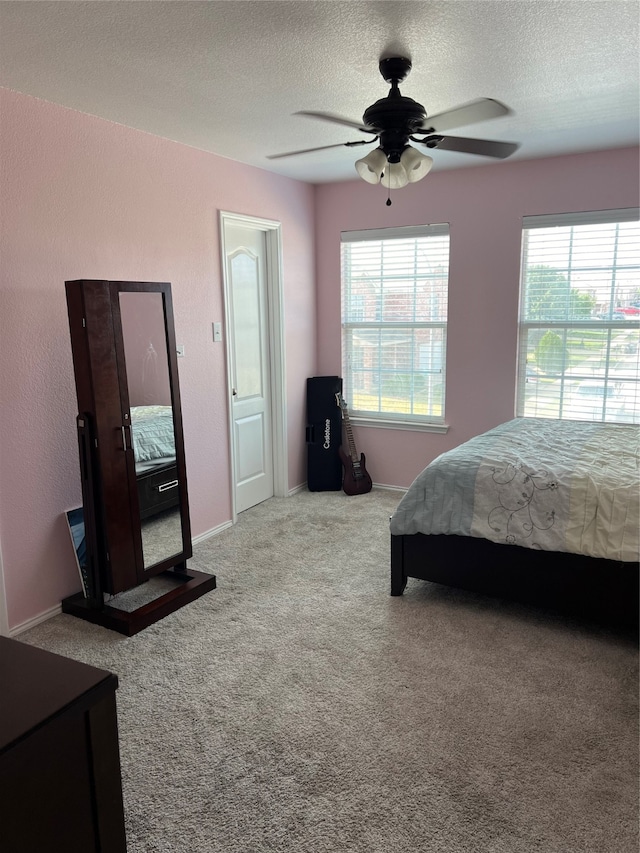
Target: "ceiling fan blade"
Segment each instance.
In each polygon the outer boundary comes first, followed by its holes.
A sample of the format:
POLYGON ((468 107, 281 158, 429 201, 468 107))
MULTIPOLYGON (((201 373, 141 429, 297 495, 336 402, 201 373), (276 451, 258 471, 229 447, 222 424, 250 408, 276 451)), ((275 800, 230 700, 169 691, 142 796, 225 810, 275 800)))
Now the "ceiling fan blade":
POLYGON ((371 144, 375 139, 369 140, 361 140, 355 141, 322 146, 299 150, 272 155, 267 155, 266 159, 276 159, 328 149, 340 147, 350 147, 367 144, 371 144))
POLYGON ((508 157, 520 147, 518 143, 505 142, 470 138, 442 136, 436 135, 422 140, 411 137, 414 141, 419 142, 427 147, 498 158, 503 159, 508 157))
POLYGON ((293 114, 296 115, 300 115, 327 121, 356 129, 362 132, 377 134, 377 131, 368 127, 360 122, 354 121, 331 113, 308 111, 299 111, 293 114))
POLYGON ((422 125, 420 131, 430 133, 439 132, 453 128, 510 114, 511 110, 507 106, 496 100, 487 98, 481 98, 432 116, 427 116, 422 125))

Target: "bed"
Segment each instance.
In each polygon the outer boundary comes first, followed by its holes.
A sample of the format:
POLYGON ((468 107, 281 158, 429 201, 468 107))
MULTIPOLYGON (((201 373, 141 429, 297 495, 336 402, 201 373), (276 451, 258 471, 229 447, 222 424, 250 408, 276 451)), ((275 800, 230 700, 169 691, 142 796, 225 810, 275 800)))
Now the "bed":
POLYGON ((439 456, 418 475, 391 517, 391 595, 402 595, 409 577, 486 593, 637 625, 638 618, 638 571, 640 527, 639 428, 634 425, 610 424, 517 417, 439 456))
POLYGON ((131 406, 132 441, 134 453, 141 519, 145 519, 172 508, 178 505, 179 497, 172 407, 163 405, 131 406))

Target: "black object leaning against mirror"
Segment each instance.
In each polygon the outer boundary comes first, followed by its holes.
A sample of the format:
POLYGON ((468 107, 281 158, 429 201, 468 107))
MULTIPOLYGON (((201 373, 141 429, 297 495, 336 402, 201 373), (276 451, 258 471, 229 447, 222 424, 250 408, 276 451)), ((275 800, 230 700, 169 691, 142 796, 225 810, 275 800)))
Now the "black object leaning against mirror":
POLYGON ((187 569, 186 562, 192 554, 185 457, 170 283, 77 280, 65 282, 78 406, 77 425, 87 549, 88 590, 63 600, 62 611, 131 635, 216 587, 216 576, 187 569), (132 589, 160 573, 173 582, 168 592, 133 610, 119 608, 106 598, 132 589))

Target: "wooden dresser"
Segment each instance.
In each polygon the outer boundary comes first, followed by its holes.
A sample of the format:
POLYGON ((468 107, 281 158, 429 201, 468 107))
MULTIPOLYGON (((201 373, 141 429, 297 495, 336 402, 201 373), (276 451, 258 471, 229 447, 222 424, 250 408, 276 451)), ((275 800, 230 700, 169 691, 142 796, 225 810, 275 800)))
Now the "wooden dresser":
POLYGON ((113 674, 7 638, 0 637, 0 848, 5 853, 125 853, 126 849, 115 696, 118 680, 113 674))

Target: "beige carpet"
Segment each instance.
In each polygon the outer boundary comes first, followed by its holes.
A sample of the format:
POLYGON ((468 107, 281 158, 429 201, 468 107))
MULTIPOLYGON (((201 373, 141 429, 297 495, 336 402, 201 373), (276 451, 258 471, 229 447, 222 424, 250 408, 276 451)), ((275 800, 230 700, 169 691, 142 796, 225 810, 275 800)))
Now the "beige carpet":
POLYGON ((636 642, 624 636, 523 607, 410 579, 404 597, 389 597, 388 520, 399 494, 375 489, 370 495, 350 498, 341 493, 301 493, 290 499, 273 499, 244 514, 236 526, 197 546, 190 567, 216 573, 219 588, 130 639, 62 614, 22 635, 18 639, 117 672, 119 726, 129 853, 490 853, 638 853, 638 694, 636 642))

